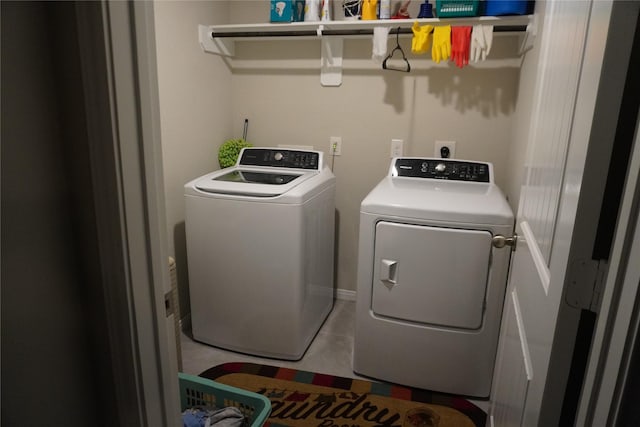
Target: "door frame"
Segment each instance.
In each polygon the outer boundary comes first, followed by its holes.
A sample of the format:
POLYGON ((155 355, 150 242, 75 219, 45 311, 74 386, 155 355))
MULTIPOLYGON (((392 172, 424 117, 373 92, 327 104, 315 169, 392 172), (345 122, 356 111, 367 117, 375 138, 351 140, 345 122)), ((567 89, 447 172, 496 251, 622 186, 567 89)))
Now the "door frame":
POLYGON ((640 258, 640 113, 636 122, 636 135, 632 155, 610 262, 610 269, 607 275, 601 311, 595 330, 593 344, 587 368, 575 425, 618 425, 622 400, 631 364, 632 353, 640 325, 639 307, 640 289, 640 264, 635 261, 640 258))
POLYGON ((92 184, 96 195, 94 199, 101 274, 107 321, 111 363, 119 425, 126 426, 174 426, 180 424, 180 410, 176 350, 167 338, 176 334, 169 330, 165 297, 170 288, 168 246, 166 226, 160 134, 160 121, 153 2, 76 2, 79 52, 87 118, 87 140, 92 184))
MULTIPOLYGON (((563 423, 573 422, 577 425, 605 425, 597 423, 585 424, 587 409, 586 395, 591 393, 593 369, 593 358, 602 353, 617 352, 616 348, 597 338, 599 333, 593 326, 606 322, 613 300, 602 296, 616 292, 617 285, 610 278, 602 281, 601 277, 617 277, 625 265, 617 262, 614 258, 629 229, 628 193, 620 199, 608 198, 608 194, 624 183, 611 182, 612 169, 627 170, 627 185, 633 193, 637 163, 620 164, 633 157, 616 155, 616 151, 629 142, 620 136, 621 121, 631 121, 632 132, 639 124, 623 110, 629 107, 624 101, 628 73, 632 74, 633 36, 637 23, 639 6, 630 2, 602 2, 594 1, 584 57, 583 77, 588 80, 596 76, 599 83, 590 89, 582 85, 588 95, 597 89, 595 109, 589 120, 576 125, 572 134, 571 145, 579 145, 581 140, 587 140, 583 174, 580 182, 567 181, 567 186, 580 188, 576 210, 577 214, 572 237, 562 300, 559 310, 549 369, 549 374, 556 384, 548 384, 545 393, 541 420, 545 423, 559 420, 563 423), (619 234, 609 248, 601 239, 602 230, 613 214, 619 234), (571 267, 585 261, 600 265, 592 283, 571 267), (590 28, 608 22, 607 36, 603 38, 590 28), (588 66, 596 53, 602 57, 600 67, 588 66), (567 301, 582 297, 584 306, 581 310, 567 301), (574 281, 581 287, 578 291, 569 284, 574 281)), ((568 176, 576 166, 570 153, 566 167, 568 176)), ((578 99, 576 113, 586 106, 578 99)), ((639 149, 636 134, 635 153, 639 149)))

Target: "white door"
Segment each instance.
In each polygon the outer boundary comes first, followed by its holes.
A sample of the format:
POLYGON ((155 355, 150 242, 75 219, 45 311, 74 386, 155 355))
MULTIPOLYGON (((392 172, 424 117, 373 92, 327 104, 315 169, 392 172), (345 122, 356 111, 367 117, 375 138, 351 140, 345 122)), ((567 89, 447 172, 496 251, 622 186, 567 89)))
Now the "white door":
POLYGON ((497 426, 516 426, 557 425, 567 378, 567 370, 557 375, 556 368, 550 366, 551 356, 565 335, 572 348, 578 323, 579 310, 569 316, 565 330, 556 333, 571 257, 571 244, 576 232, 575 226, 588 145, 596 103, 612 3, 584 1, 549 1, 537 7, 545 14, 540 38, 540 54, 524 177, 516 220, 517 246, 513 256, 505 303, 489 413, 489 424, 497 426))

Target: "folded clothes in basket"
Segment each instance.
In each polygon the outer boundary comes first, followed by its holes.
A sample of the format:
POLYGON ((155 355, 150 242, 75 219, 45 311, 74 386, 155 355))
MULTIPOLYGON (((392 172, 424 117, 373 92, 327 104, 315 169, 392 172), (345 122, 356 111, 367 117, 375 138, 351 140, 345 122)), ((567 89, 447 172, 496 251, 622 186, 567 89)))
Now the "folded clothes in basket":
POLYGON ((244 422, 244 416, 238 408, 232 407, 227 407, 220 409, 190 408, 184 411, 182 415, 183 425, 185 427, 241 427, 244 422))

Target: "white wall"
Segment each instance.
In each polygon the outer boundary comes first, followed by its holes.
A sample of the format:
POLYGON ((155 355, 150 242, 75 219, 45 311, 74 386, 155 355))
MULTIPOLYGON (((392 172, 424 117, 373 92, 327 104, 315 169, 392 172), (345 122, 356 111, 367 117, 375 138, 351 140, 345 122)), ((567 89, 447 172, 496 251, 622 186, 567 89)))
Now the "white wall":
MULTIPOLYGON (((401 43, 411 62, 412 72, 408 74, 382 70, 371 61, 371 41, 367 39, 345 41, 343 84, 339 87, 326 88, 319 84, 320 45, 318 41, 236 42, 236 57, 224 59, 202 52, 195 39, 197 24, 268 22, 268 1, 243 0, 230 2, 156 2, 161 107, 169 235, 173 237, 170 250, 177 255, 179 272, 187 266, 179 255, 184 249, 182 186, 187 180, 212 169, 217 145, 227 137, 241 137, 244 118, 249 119, 248 140, 259 147, 286 144, 311 145, 320 150, 328 150, 330 135, 343 137, 343 155, 335 158, 334 172, 337 178, 336 206, 339 217, 337 288, 355 291, 360 202, 385 174, 389 166, 389 145, 392 138, 405 139, 405 155, 431 156, 435 140, 456 140, 457 158, 488 161, 494 164, 498 184, 504 189, 510 182, 507 173, 514 111, 517 99, 520 61, 517 57, 518 37, 495 36, 491 60, 479 66, 460 69, 448 64, 435 65, 427 55, 417 56, 410 53, 411 38, 401 38, 401 43), (212 106, 204 111, 193 104, 206 92, 218 95, 205 97, 212 106), (181 65, 183 57, 196 66, 181 65), (228 11, 228 19, 221 16, 228 11)), ((389 38, 389 50, 396 42, 389 38)))
MULTIPOLYGON (((330 136, 343 136, 342 156, 335 158, 334 172, 337 178, 336 203, 339 219, 337 285, 339 289, 355 290, 360 202, 387 172, 390 160, 390 142, 393 137, 405 140, 405 155, 432 156, 434 140, 453 140, 457 142, 456 157, 490 162, 494 164, 498 185, 507 187, 507 162, 517 93, 520 61, 517 57, 518 37, 495 36, 491 60, 480 67, 460 69, 448 64, 434 65, 429 56, 411 54, 411 38, 401 38, 401 44, 411 62, 412 70, 409 74, 383 70, 371 60, 371 40, 349 40, 345 42, 343 83, 340 87, 324 87, 320 85, 319 63, 320 45, 319 41, 236 42, 236 55, 230 62, 233 69, 233 134, 241 136, 244 117, 249 119, 248 139, 256 145, 301 144, 328 151, 330 136)), ((268 2, 232 2, 231 16, 234 23, 268 21, 268 2)), ((389 38, 389 50, 395 45, 395 39, 389 38)))
POLYGON ((169 253, 175 257, 179 284, 181 313, 188 313, 188 283, 185 242, 183 185, 192 179, 218 168, 217 153, 219 145, 231 136, 231 73, 224 61, 219 57, 203 53, 198 42, 197 24, 214 24, 227 23, 229 18, 229 4, 224 1, 169 1, 161 0, 154 3, 157 46, 158 71, 167 222, 169 241, 169 253))

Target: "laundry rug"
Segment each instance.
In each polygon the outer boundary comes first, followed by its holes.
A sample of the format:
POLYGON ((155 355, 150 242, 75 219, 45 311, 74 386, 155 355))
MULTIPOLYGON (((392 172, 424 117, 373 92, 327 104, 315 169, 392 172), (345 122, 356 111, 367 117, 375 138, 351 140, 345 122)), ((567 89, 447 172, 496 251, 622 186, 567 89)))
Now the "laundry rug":
POLYGON ((272 404, 272 412, 265 426, 320 427, 365 427, 485 427, 486 413, 468 400, 455 396, 406 387, 272 366, 248 363, 226 363, 206 370, 200 376, 222 383, 261 394, 269 398, 272 404))

